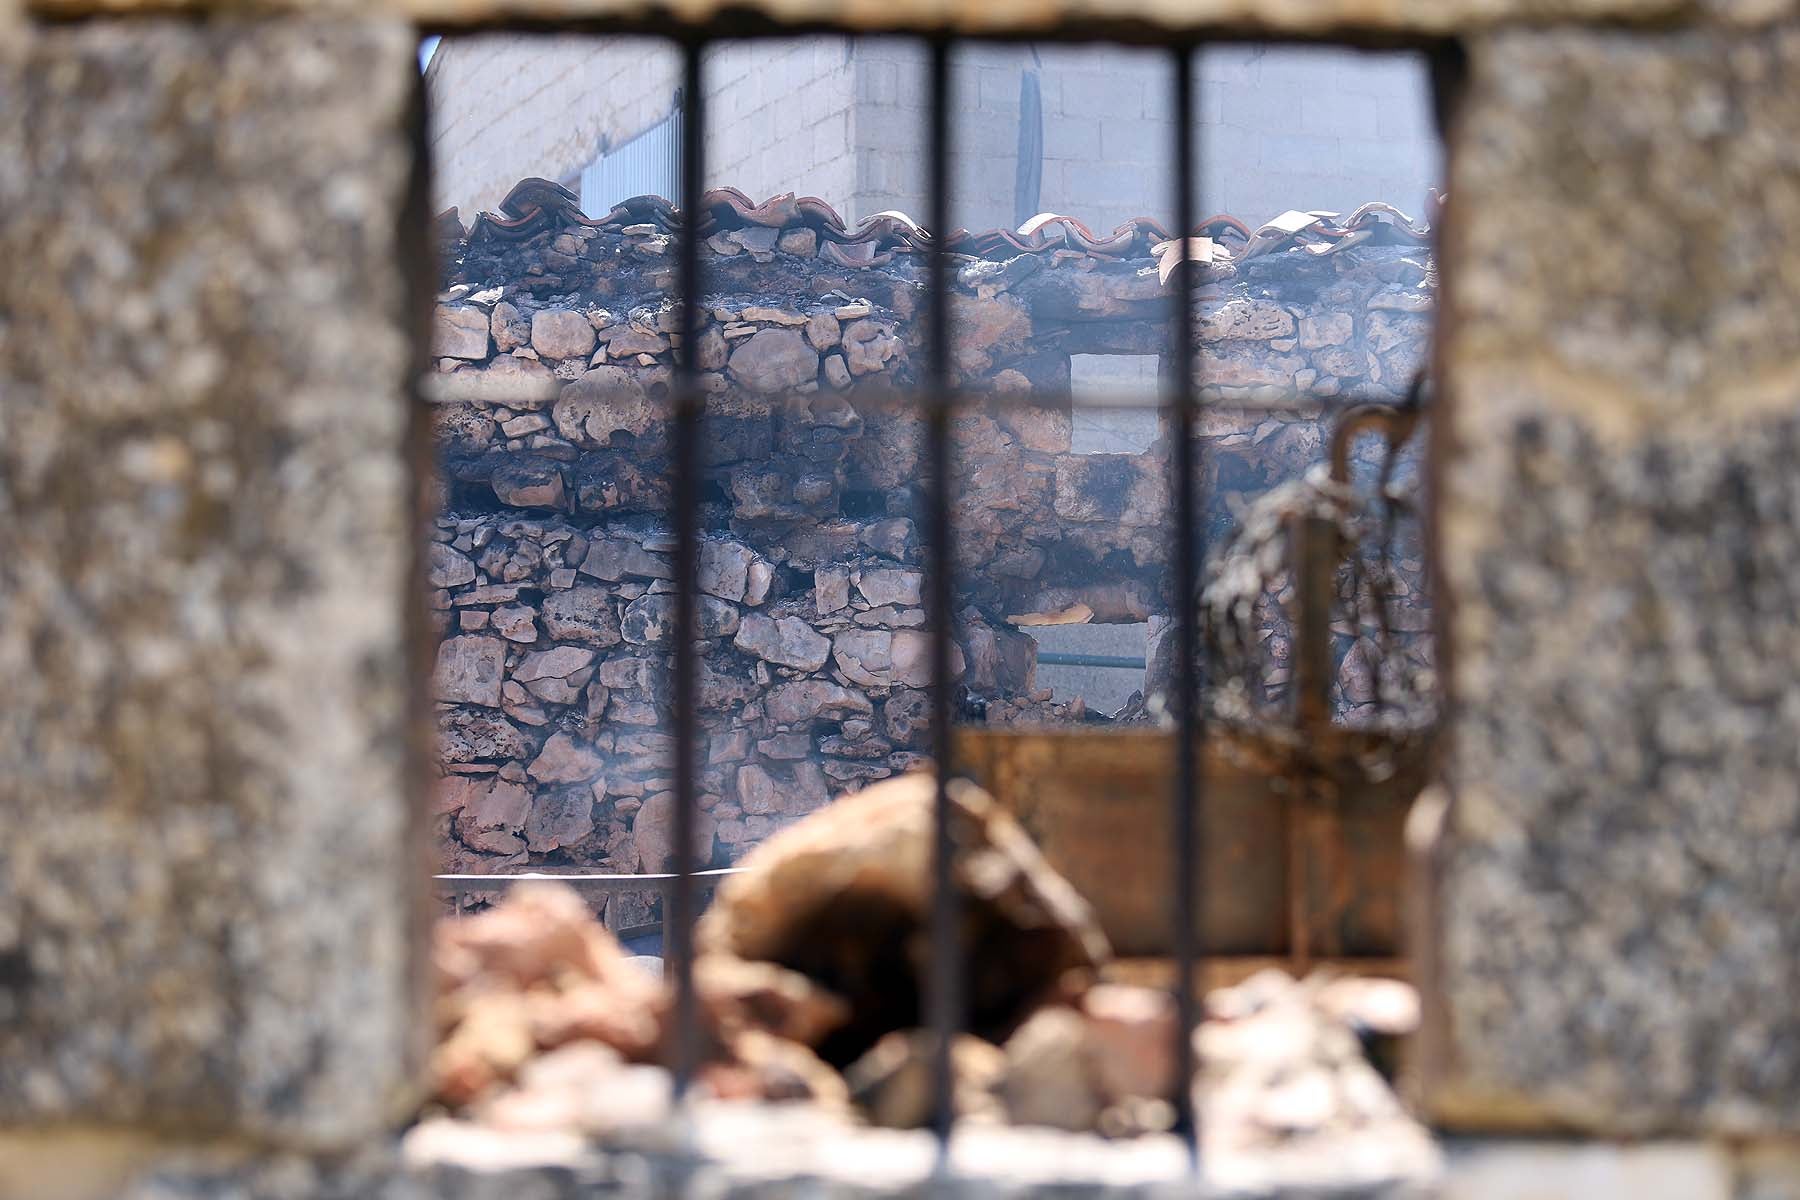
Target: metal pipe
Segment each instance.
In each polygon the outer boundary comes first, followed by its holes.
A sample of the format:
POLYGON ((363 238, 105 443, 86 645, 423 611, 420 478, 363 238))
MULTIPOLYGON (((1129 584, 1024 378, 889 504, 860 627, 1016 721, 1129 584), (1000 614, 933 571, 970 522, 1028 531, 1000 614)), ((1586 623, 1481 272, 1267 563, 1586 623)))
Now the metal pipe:
POLYGON ((1174 73, 1174 194, 1176 236, 1181 239, 1181 264, 1177 269, 1175 337, 1177 364, 1173 394, 1173 496, 1175 508, 1174 605, 1178 660, 1176 673, 1177 763, 1171 818, 1175 879, 1172 928, 1175 954, 1176 1044, 1174 1048, 1176 1129, 1185 1142, 1191 1164, 1198 1167, 1199 1120, 1192 1094, 1196 1065, 1193 1033, 1199 1017, 1196 993, 1197 812, 1204 785, 1201 769, 1205 730, 1199 703, 1199 584, 1202 530, 1197 515, 1198 452, 1195 443, 1198 401, 1199 346, 1194 320, 1197 286, 1190 239, 1196 217, 1195 182, 1197 153, 1193 117, 1194 54, 1190 46, 1178 45, 1170 54, 1174 73))
POLYGON ((697 911, 694 852, 697 819, 698 699, 697 608, 701 488, 701 447, 704 434, 704 402, 697 361, 702 317, 699 242, 701 198, 705 174, 704 147, 703 36, 683 41, 682 136, 679 265, 681 345, 675 354, 673 431, 673 501, 676 535, 674 649, 674 875, 665 906, 668 954, 675 991, 674 1093, 683 1097, 698 1065, 699 1043, 693 979, 693 928, 697 911))
POLYGON ((935 773, 931 963, 927 1000, 928 1027, 933 1031, 933 1123, 940 1167, 947 1164, 954 1119, 952 1044, 959 1027, 962 996, 958 905, 954 887, 949 783, 952 770, 952 719, 953 555, 951 505, 950 267, 947 247, 951 216, 950 124, 951 114, 950 40, 940 37, 930 40, 927 144, 930 239, 928 246, 928 335, 924 395, 928 472, 926 559, 928 586, 927 617, 931 631, 931 728, 935 773))
POLYGON ((1146 659, 1138 657, 1066 652, 1047 652, 1039 651, 1036 662, 1041 666, 1063 666, 1141 670, 1147 669, 1148 664, 1146 659))

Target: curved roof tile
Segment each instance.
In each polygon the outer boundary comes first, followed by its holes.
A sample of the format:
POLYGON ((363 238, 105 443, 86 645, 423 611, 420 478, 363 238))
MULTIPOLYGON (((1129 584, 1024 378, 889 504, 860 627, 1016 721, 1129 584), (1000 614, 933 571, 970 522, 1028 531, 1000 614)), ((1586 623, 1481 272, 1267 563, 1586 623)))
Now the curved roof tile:
MULTIPOLYGON (((1216 214, 1198 223, 1189 235, 1194 260, 1219 266, 1240 263, 1284 250, 1324 255, 1365 242, 1428 245, 1432 227, 1385 203, 1367 203, 1345 216, 1331 212, 1290 210, 1254 228, 1227 214, 1216 214)), ((892 252, 915 253, 931 246, 932 234, 902 212, 881 212, 849 225, 831 205, 816 197, 782 193, 756 202, 737 189, 722 186, 703 193, 701 236, 755 227, 771 229, 808 228, 817 232, 824 255, 845 266, 866 266, 886 261, 892 252)), ((1135 217, 1102 236, 1072 216, 1044 212, 1014 230, 996 229, 974 234, 960 227, 949 234, 947 244, 952 253, 995 260, 1051 250, 1071 250, 1104 258, 1155 258, 1164 279, 1178 262, 1180 242, 1152 217, 1135 217)), ((564 186, 542 178, 524 178, 500 202, 500 213, 480 213, 467 235, 470 242, 521 240, 545 231, 577 225, 604 229, 649 224, 671 234, 681 229, 681 213, 661 196, 640 196, 623 201, 602 217, 590 218, 581 211, 578 197, 564 186)), ((462 232, 455 208, 438 217, 438 228, 453 237, 462 232)), ((1444 199, 1433 192, 1434 206, 1444 199)))

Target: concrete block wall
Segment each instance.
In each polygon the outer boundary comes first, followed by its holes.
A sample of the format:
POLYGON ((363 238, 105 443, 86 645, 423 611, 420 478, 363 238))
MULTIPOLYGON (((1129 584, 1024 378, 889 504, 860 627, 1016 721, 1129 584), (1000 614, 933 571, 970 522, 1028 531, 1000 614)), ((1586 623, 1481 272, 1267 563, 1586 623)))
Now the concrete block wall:
MULTIPOLYGON (((1441 159, 1430 117, 1429 77, 1423 60, 1408 54, 1365 54, 1345 49, 1236 45, 1207 48, 1196 67, 1201 151, 1200 204, 1205 212, 1227 211, 1250 221, 1263 221, 1291 207, 1346 210, 1371 199, 1387 200, 1417 216, 1440 174, 1441 159)), ((1142 214, 1170 220, 1171 91, 1167 56, 1160 52, 1116 47, 972 45, 959 49, 953 75, 957 106, 954 221, 973 229, 1014 225, 1021 73, 1035 65, 1041 74, 1044 157, 1038 210, 1073 214, 1100 231, 1142 214)), ((925 108, 924 51, 910 41, 868 39, 857 48, 857 191, 851 206, 856 216, 895 207, 919 216, 926 208, 922 135, 925 108)))
POLYGON ((674 47, 652 39, 489 35, 443 39, 426 73, 434 173, 434 210, 457 205, 466 219, 483 210, 495 210, 510 187, 528 175, 563 180, 579 174, 603 143, 624 141, 671 112, 681 71, 674 47))
POLYGON ((855 187, 852 108, 855 76, 852 39, 822 37, 732 44, 719 48, 709 62, 708 185, 737 187, 758 200, 785 190, 815 195, 838 207, 846 204, 855 187))
MULTIPOLYGON (((677 49, 656 39, 490 35, 443 39, 425 76, 431 113, 435 209, 457 205, 467 219, 477 211, 493 210, 516 181, 533 175, 565 181, 577 175, 605 145, 617 145, 665 118, 674 108, 682 70, 677 49)), ((723 44, 708 58, 708 186, 734 185, 759 199, 779 191, 800 190, 845 206, 854 184, 850 108, 853 90, 850 40, 842 37, 723 44)))
MULTIPOLYGON (((1202 150, 1201 207, 1259 221, 1292 207, 1346 210, 1370 199, 1388 200, 1417 215, 1440 170, 1423 60, 1405 54, 1366 55, 1351 50, 1240 45, 1208 48, 1197 67, 1202 150)), ((917 42, 892 38, 812 38, 722 45, 709 60, 708 185, 733 185, 757 197, 789 190, 821 196, 853 219, 894 208, 925 219, 925 54, 917 42)), ((1044 152, 1038 210, 1072 214, 1102 231, 1140 214, 1169 221, 1171 117, 1167 58, 1160 52, 1127 48, 973 44, 959 49, 953 71, 957 107, 954 222, 976 230, 1014 225, 1022 73, 1035 64, 1040 72, 1044 152)), ((440 44, 428 73, 438 208, 492 209, 514 181, 529 174, 568 179, 602 146, 631 137, 671 112, 680 68, 673 47, 653 40, 514 36, 453 37, 440 44)))

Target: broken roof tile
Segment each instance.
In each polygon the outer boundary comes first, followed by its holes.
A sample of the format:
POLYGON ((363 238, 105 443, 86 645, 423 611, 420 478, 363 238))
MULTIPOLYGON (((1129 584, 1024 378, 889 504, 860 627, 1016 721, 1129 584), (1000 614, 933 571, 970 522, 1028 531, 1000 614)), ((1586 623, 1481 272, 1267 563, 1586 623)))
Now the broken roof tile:
MULTIPOLYGON (((775 232, 791 228, 811 228, 820 240, 820 254, 830 262, 849 267, 880 265, 897 253, 917 253, 930 248, 934 237, 904 213, 888 210, 849 225, 830 204, 816 197, 782 193, 758 203, 734 188, 713 188, 702 194, 700 236, 733 235, 735 240, 772 241, 775 232)), ((1323 256, 1367 241, 1428 245, 1432 228, 1384 203, 1367 203, 1341 219, 1331 212, 1290 210, 1253 229, 1233 216, 1218 213, 1197 224, 1188 238, 1194 262, 1217 270, 1289 249, 1323 256)), ((959 227, 947 236, 950 252, 975 259, 1006 260, 1025 254, 1064 252, 1114 259, 1153 258, 1164 282, 1179 261, 1179 241, 1151 217, 1134 217, 1101 236, 1075 217, 1043 212, 1013 230, 996 229, 974 234, 959 227)), ((566 187, 541 178, 528 178, 513 187, 495 213, 480 213, 468 235, 469 242, 521 240, 549 230, 573 226, 616 230, 647 225, 671 234, 681 230, 680 210, 662 196, 640 196, 625 200, 599 219, 582 214, 577 196, 566 187)), ((436 218, 438 237, 454 237, 460 226, 454 208, 436 218)), ((1444 199, 1434 192, 1434 206, 1444 199)))

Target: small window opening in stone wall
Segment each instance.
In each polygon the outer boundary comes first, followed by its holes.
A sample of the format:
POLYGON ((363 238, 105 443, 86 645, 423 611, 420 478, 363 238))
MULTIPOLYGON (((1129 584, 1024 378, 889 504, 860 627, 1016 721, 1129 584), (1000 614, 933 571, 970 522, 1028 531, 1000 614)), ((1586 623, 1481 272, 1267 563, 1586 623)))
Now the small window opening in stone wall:
POLYGON ((1141 698, 1144 687, 1149 626, 1147 622, 1123 624, 1082 624, 1040 627, 1029 630, 1038 650, 1037 682, 1041 688, 1051 689, 1053 701, 1066 704, 1079 699, 1086 711, 1108 716, 1119 714, 1137 696, 1141 698))
MULTIPOLYGON (((1007 792, 986 753, 1049 744, 1068 769, 1030 781, 1064 825, 1030 828, 1122 955, 1169 955, 1172 871, 1163 824, 1174 783, 1154 747, 1173 729, 1175 553, 1170 431, 1160 409, 1186 384, 1176 360, 1181 271, 1170 263, 1170 57, 1148 49, 975 45, 954 55, 954 209, 944 227, 973 230, 948 261, 949 350, 935 362, 926 322, 935 198, 925 184, 926 49, 912 42, 827 37, 720 43, 705 53, 705 209, 696 325, 683 328, 681 227, 665 194, 589 199, 556 183, 603 146, 664 126, 683 56, 653 40, 446 38, 428 71, 440 160, 433 415, 443 485, 428 563, 438 638, 436 831, 441 868, 460 876, 593 875, 585 905, 632 951, 659 956, 668 895, 636 881, 677 865, 675 732, 696 733, 693 866, 728 873, 801 820, 831 825, 838 802, 931 765, 935 650, 948 647, 952 698, 972 774, 1007 792), (688 365, 705 400, 698 491, 697 696, 683 705, 674 686, 677 555, 673 393, 688 365), (947 498, 955 533, 946 639, 930 626, 931 458, 921 399, 940 369, 952 395, 947 498), (1134 817, 1096 819, 1124 791, 1134 817)), ((1326 460, 1332 423, 1353 398, 1393 401, 1425 354, 1433 290, 1424 235, 1408 221, 1341 211, 1375 176, 1339 170, 1351 130, 1301 132, 1336 120, 1380 126, 1378 95, 1334 115, 1309 97, 1353 94, 1368 81, 1331 56, 1256 57, 1230 50, 1195 90, 1219 149, 1196 218, 1219 208, 1223 179, 1248 208, 1204 226, 1217 257, 1197 257, 1188 325, 1198 340, 1198 518, 1209 553, 1256 519, 1256 506, 1326 460), (1333 175, 1262 169, 1274 146, 1333 175)), ((825 1090, 908 1067, 918 1048, 892 1036, 921 1025, 918 962, 885 954, 917 933, 921 913, 867 898, 784 915, 780 962, 841 989, 851 1018, 807 1042, 825 1090)), ((1286 915, 1282 795, 1252 778, 1258 816, 1209 947, 1244 956, 1307 953, 1286 915)), ((1291 578, 1273 578, 1245 610, 1246 714, 1280 723, 1292 715, 1291 578)), ((1370 632, 1352 622, 1329 630, 1330 720, 1380 703, 1370 632)), ((1000 1042, 1021 1022, 1022 990, 1044 963, 1008 962, 968 1028, 1000 1042)), ((1318 952, 1392 953, 1394 905, 1384 893, 1374 921, 1318 952)), ((1060 1124, 1144 1132, 1169 1116, 1096 1112, 1060 1124)), ((998 803, 1023 814, 1038 796, 1016 782, 998 803)), ((497 889, 469 889, 463 908, 486 908, 497 889)))
POLYGON ((1160 417, 1158 406, 1162 391, 1159 355, 1074 354, 1070 356, 1071 450, 1075 453, 1109 453, 1136 454, 1148 451, 1158 436, 1160 417), (1088 402, 1094 398, 1106 401, 1101 406, 1088 402))

